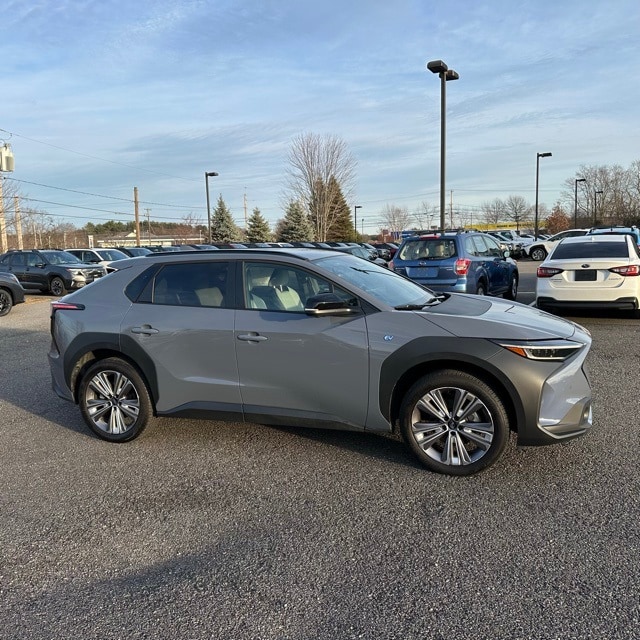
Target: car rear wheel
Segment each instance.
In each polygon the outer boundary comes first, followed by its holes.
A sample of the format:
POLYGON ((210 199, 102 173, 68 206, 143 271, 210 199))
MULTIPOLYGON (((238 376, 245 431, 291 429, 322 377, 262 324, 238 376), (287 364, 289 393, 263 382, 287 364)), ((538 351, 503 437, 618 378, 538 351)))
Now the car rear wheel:
POLYGON ((51 294, 55 296, 61 296, 65 294, 66 290, 64 282, 61 277, 55 277, 51 279, 49 287, 51 294))
POLYGON ((423 465, 435 472, 459 476, 469 475, 479 472, 494 463, 501 455, 507 443, 509 434, 508 418, 505 407, 498 394, 488 385, 474 376, 458 370, 444 370, 428 374, 417 381, 407 393, 401 405, 400 416, 401 433, 404 440, 423 465))
POLYGON ((124 442, 134 439, 142 433, 153 415, 153 410, 149 392, 143 379, 136 369, 127 362, 118 358, 107 358, 92 365, 85 373, 80 384, 79 403, 84 420, 92 431, 101 438, 113 442, 124 442))
POLYGON ((504 294, 504 298, 510 300, 516 300, 518 287, 518 279, 516 275, 512 274, 510 281, 508 290, 504 294))
POLYGON ((542 247, 534 247, 530 252, 530 256, 532 260, 539 261, 543 261, 547 256, 546 250, 542 247))
POLYGON ((11 294, 7 291, 3 289, 0 289, 0 317, 7 315, 11 310, 13 306, 13 300, 11 294))
POLYGON ((480 295, 483 296, 487 295, 486 287, 484 283, 482 282, 477 285, 476 291, 476 295, 480 295))

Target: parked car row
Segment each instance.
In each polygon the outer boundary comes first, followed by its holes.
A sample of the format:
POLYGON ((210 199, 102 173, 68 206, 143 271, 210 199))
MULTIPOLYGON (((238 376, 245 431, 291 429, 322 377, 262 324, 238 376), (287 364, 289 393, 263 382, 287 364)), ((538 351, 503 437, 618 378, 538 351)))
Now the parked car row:
POLYGON ((13 274, 25 290, 34 290, 51 293, 52 295, 61 296, 68 292, 82 287, 105 275, 108 271, 103 265, 83 263, 75 256, 65 251, 48 249, 38 250, 12 250, 0 256, 0 272, 13 274))

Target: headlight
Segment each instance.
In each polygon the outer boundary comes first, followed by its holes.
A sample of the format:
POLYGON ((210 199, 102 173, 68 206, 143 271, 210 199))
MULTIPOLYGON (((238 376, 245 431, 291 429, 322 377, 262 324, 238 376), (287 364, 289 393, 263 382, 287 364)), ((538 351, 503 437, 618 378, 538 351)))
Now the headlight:
POLYGON ((80 269, 69 269, 69 273, 74 276, 83 275, 83 271, 80 269))
POLYGON ((581 343, 567 340, 548 340, 550 341, 530 342, 501 342, 497 344, 520 356, 528 359, 544 361, 564 361, 580 351, 585 346, 581 343))

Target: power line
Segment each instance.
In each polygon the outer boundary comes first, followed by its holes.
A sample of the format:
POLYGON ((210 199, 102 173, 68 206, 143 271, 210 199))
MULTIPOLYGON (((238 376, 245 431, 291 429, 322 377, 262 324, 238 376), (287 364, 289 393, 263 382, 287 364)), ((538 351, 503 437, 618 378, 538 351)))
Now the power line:
MULTIPOLYGON (((135 200, 131 199, 118 197, 81 191, 73 189, 53 186, 35 182, 23 180, 21 180, 11 177, 9 180, 23 184, 27 184, 51 189, 73 193, 112 200, 125 202, 133 204, 135 200)), ((182 209, 186 208, 195 209, 193 208, 206 209, 206 206, 197 206, 172 204, 151 202, 152 201, 138 201, 142 204, 148 204, 165 207, 182 209)))

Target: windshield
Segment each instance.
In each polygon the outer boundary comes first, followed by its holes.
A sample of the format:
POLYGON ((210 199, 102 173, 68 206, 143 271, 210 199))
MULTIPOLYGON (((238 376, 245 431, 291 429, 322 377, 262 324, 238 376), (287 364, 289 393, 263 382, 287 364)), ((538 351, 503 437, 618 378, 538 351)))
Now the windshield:
POLYGON ((387 305, 394 307, 418 305, 425 305, 434 301, 437 297, 433 292, 385 268, 370 262, 365 262, 361 259, 348 254, 322 258, 316 261, 317 265, 331 272, 339 279, 360 289, 374 296, 387 305))
POLYGON ((73 264, 82 262, 78 258, 71 254, 65 251, 52 250, 50 251, 41 251, 41 252, 51 264, 57 265, 66 264, 73 264))
POLYGON ((116 249, 102 249, 97 251, 98 255, 104 260, 113 261, 124 259, 126 259, 128 256, 122 252, 116 249))

